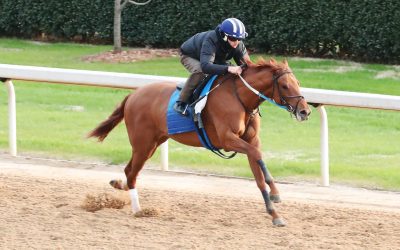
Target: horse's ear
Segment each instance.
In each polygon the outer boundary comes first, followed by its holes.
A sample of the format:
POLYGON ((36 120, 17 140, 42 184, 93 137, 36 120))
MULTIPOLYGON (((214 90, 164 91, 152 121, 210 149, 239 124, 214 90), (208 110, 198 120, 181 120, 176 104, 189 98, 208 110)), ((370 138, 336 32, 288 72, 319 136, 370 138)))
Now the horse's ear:
POLYGON ((272 65, 276 65, 277 62, 276 61, 274 58, 270 58, 269 63, 272 65))
POLYGON ((288 65, 289 67, 288 62, 286 58, 284 59, 282 60, 284 61, 282 61, 284 65, 288 67, 288 65))

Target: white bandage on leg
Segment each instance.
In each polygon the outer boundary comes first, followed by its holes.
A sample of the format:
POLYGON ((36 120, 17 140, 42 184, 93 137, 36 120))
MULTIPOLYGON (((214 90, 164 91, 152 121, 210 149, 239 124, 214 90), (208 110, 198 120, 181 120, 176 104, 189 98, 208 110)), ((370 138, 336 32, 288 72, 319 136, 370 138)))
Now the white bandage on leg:
POLYGON ((140 206, 139 202, 138 193, 136 189, 130 189, 129 192, 131 200, 131 207, 133 212, 135 213, 139 211, 140 211, 140 206))

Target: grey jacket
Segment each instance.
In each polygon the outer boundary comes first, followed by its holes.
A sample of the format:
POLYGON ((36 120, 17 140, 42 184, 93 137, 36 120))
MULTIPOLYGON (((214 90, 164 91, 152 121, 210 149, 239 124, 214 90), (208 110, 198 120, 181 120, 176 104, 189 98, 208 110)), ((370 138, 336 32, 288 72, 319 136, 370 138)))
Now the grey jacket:
POLYGON ((205 74, 219 75, 227 73, 228 67, 230 65, 229 60, 234 59, 237 65, 243 65, 242 60, 247 51, 243 42, 240 42, 236 49, 233 48, 226 42, 222 39, 218 26, 217 29, 199 33, 193 36, 186 41, 181 45, 181 51, 183 54, 198 60, 200 61, 202 70, 205 74))

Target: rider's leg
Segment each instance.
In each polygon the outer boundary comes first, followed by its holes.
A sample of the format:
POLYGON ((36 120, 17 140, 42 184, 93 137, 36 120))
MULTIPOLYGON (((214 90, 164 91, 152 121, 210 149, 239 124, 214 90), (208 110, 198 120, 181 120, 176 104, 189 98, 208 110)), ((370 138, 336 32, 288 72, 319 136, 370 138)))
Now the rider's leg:
POLYGON ((187 105, 194 90, 198 84, 200 80, 205 76, 202 72, 200 61, 198 60, 182 54, 180 56, 180 60, 183 65, 191 74, 189 78, 187 80, 180 94, 180 96, 175 105, 174 104, 174 109, 179 113, 183 115, 187 115, 186 111, 187 107, 187 105))

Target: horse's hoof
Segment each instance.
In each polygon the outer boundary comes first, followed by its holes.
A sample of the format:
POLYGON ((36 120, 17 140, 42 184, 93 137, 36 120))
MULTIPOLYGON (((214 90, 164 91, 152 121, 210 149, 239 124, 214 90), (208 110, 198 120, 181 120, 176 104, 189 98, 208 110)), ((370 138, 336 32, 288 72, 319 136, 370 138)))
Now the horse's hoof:
POLYGON ((275 203, 280 203, 281 201, 280 195, 278 194, 274 195, 276 194, 270 194, 270 200, 275 203))
POLYGON ((273 218, 272 222, 274 226, 278 227, 282 227, 286 226, 286 223, 284 219, 279 217, 274 219, 273 218))
POLYGON ((122 180, 111 180, 109 183, 113 188, 121 190, 127 190, 127 187, 124 186, 127 186, 123 184, 122 180))
POLYGON ((120 189, 120 185, 118 184, 122 181, 120 180, 111 180, 109 183, 113 188, 120 189))

